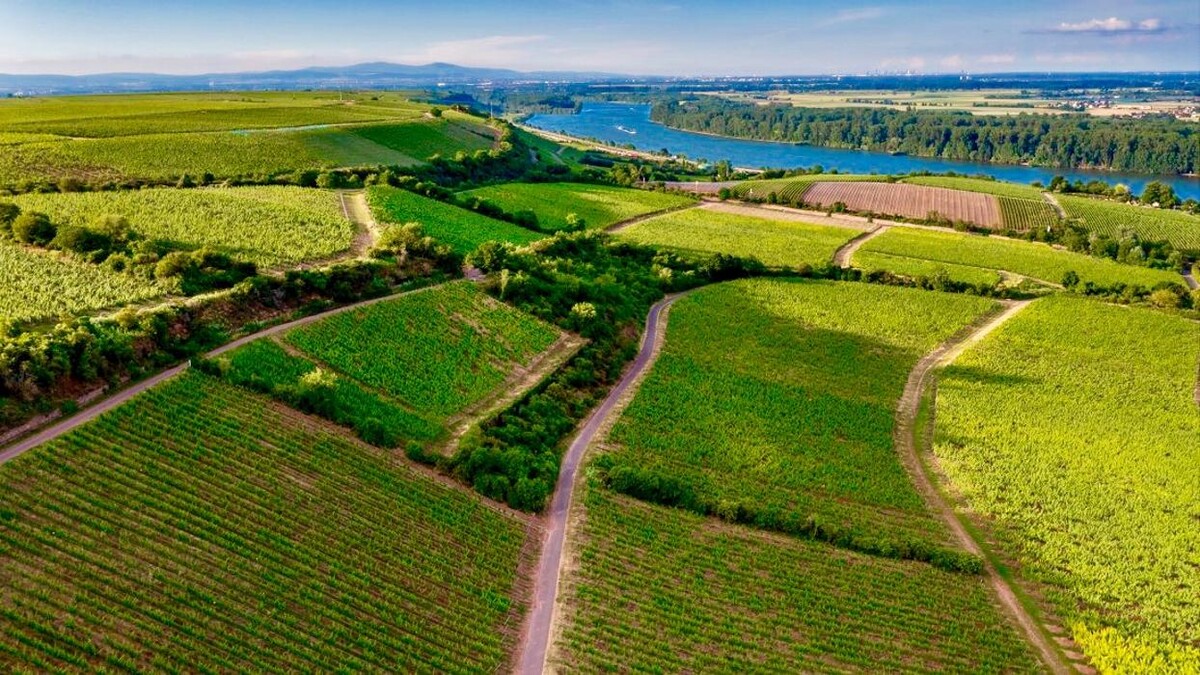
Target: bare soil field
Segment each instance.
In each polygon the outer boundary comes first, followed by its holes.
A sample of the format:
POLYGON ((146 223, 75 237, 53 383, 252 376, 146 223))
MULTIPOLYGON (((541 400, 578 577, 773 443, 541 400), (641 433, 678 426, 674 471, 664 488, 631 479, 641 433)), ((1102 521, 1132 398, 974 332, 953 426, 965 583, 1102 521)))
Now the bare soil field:
POLYGON ((804 192, 803 199, 806 203, 820 205, 827 208, 838 202, 844 203, 849 210, 916 219, 926 219, 932 212, 955 221, 966 221, 982 227, 999 227, 1002 223, 999 205, 995 196, 949 189, 915 185, 874 182, 817 182, 804 192))

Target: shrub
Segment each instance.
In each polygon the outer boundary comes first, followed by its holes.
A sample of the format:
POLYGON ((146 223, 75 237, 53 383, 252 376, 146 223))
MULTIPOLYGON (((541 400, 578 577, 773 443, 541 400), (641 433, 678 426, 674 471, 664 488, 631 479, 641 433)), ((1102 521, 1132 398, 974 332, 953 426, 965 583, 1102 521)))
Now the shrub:
POLYGON ((44 246, 50 243, 56 235, 57 229, 46 214, 35 212, 26 212, 21 214, 14 219, 11 225, 14 238, 22 243, 44 246))

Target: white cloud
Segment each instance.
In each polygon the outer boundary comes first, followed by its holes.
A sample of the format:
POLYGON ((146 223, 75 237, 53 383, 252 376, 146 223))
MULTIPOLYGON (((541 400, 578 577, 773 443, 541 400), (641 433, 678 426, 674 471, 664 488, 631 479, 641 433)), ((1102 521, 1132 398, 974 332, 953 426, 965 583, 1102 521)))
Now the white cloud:
POLYGON ((1164 30, 1163 22, 1157 18, 1150 18, 1135 22, 1131 20, 1114 17, 1103 19, 1092 19, 1076 23, 1063 22, 1047 32, 1106 35, 1118 35, 1136 33, 1156 33, 1164 30))
POLYGON ((884 9, 879 7, 864 7, 860 8, 842 9, 826 19, 820 21, 815 25, 822 26, 829 26, 839 24, 866 21, 880 18, 885 15, 884 9))

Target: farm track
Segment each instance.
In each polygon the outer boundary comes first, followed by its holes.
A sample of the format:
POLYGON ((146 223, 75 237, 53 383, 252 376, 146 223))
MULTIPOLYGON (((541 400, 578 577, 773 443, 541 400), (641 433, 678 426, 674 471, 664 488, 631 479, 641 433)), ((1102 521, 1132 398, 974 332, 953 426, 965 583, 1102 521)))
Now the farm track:
MULTIPOLYGON (((86 409, 0 451, 0 465, 13 459, 43 444, 50 442, 170 379, 188 369, 190 363, 183 363, 122 390, 86 409)), ((386 301, 437 288, 439 284, 397 294, 380 297, 332 309, 271 327, 232 341, 205 354, 210 359, 260 339, 272 336, 339 314, 386 301)))
POLYGON ((1012 584, 1000 574, 982 546, 967 529, 964 520, 940 489, 923 460, 920 445, 923 439, 917 439, 914 431, 923 396, 932 384, 936 370, 951 363, 968 348, 980 341, 1031 303, 1031 301, 1006 302, 1003 310, 985 317, 950 339, 922 358, 910 373, 896 411, 894 442, 903 462, 929 507, 944 520, 956 541, 967 551, 982 558, 985 574, 1006 613, 1019 625, 1021 631, 1050 671, 1057 674, 1071 673, 1074 669, 1051 643, 1041 625, 1025 608, 1012 584))
POLYGON ((661 210, 633 217, 613 224, 603 229, 605 233, 613 234, 634 225, 672 213, 699 208, 703 208, 703 205, 697 204, 686 204, 684 205, 661 210))
POLYGON ((361 190, 354 191, 339 191, 339 198, 343 213, 348 220, 355 225, 357 231, 351 250, 351 255, 355 257, 364 256, 378 238, 380 228, 375 220, 368 204, 365 191, 361 190))
POLYGON ((700 207, 705 210, 736 215, 748 216, 785 222, 795 222, 813 225, 822 225, 864 231, 870 231, 876 227, 875 223, 868 222, 865 218, 860 221, 829 217, 823 214, 779 207, 771 205, 760 205, 742 202, 720 201, 707 201, 700 207))
POLYGON ((834 264, 839 267, 844 268, 848 268, 852 267, 852 259, 855 252, 868 241, 878 236, 889 229, 889 225, 880 225, 874 229, 866 232, 854 238, 838 249, 834 256, 834 264))
POLYGON ((1190 270, 1185 269, 1181 274, 1187 287, 1191 290, 1195 290, 1200 289, 1200 282, 1197 281, 1190 270))
POLYGON ((545 538, 535 578, 533 598, 518 651, 516 672, 522 675, 538 675, 543 672, 559 615, 557 603, 569 514, 582 460, 595 439, 603 437, 619 413, 632 397, 649 367, 656 361, 664 341, 667 318, 670 306, 684 294, 667 296, 652 307, 647 316, 645 331, 638 354, 609 394, 585 421, 563 457, 554 493, 544 526, 545 538))
POLYGON ((1042 196, 1055 210, 1060 218, 1065 221, 1068 217, 1067 213, 1052 193, 1048 192, 1041 192, 1042 196))

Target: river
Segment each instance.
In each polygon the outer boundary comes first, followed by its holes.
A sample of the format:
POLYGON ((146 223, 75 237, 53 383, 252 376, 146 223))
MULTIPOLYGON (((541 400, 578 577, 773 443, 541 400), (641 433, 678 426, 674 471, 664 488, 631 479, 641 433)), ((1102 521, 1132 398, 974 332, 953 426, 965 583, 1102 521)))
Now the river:
POLYGON ((1072 170, 951 160, 792 144, 755 141, 707 135, 673 129, 650 120, 650 105, 615 103, 585 103, 580 113, 572 115, 536 114, 525 123, 545 130, 620 144, 631 144, 642 151, 656 151, 666 148, 672 153, 710 161, 727 160, 740 167, 798 168, 820 164, 827 170, 836 168, 841 173, 860 173, 903 174, 915 171, 946 172, 952 171, 963 174, 987 174, 1003 180, 1026 184, 1037 180, 1046 185, 1056 174, 1085 181, 1096 179, 1128 185, 1135 194, 1140 193, 1148 181, 1159 180, 1172 186, 1181 199, 1200 198, 1200 179, 1180 176, 1153 176, 1113 172, 1072 170))

